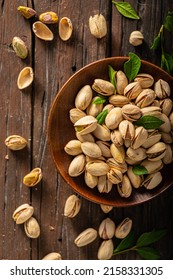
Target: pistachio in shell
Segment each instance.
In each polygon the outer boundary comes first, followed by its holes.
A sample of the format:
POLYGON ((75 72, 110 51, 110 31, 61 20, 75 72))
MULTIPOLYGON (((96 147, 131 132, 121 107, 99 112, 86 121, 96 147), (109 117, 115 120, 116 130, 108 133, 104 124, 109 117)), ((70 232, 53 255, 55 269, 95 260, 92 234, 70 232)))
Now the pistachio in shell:
POLYGON ((29 187, 32 187, 36 185, 41 181, 42 177, 42 170, 39 168, 34 168, 34 169, 29 172, 31 173, 28 173, 28 174, 24 176, 23 181, 24 184, 29 187))
POLYGON ((132 227, 132 221, 131 219, 127 217, 127 218, 124 219, 117 227, 115 231, 115 237, 120 239, 124 239, 130 232, 132 227))
POLYGON ((34 217, 30 217, 27 221, 26 220, 24 224, 24 228, 26 235, 30 238, 38 238, 40 234, 40 227, 37 221, 34 217))
POLYGON ((59 35, 62 40, 65 41, 69 40, 72 35, 73 29, 73 25, 71 19, 68 18, 68 17, 64 17, 60 19, 59 24, 59 35))
POLYGON ((42 260, 61 260, 62 258, 61 254, 56 252, 52 252, 48 254, 43 257, 42 260))
POLYGON ((33 69, 30 67, 24 67, 20 72, 18 76, 17 83, 18 88, 21 90, 26 88, 31 85, 32 81, 33 83, 34 76, 33 69))
POLYGON ((52 41, 54 37, 54 36, 51 30, 43 23, 39 21, 37 21, 34 23, 33 24, 32 28, 35 35, 40 39, 47 41, 52 41))
POLYGON ((23 136, 17 135, 10 135, 12 136, 8 136, 5 140, 5 145, 10 149, 15 151, 20 150, 26 147, 27 144, 27 140, 22 137, 23 136))

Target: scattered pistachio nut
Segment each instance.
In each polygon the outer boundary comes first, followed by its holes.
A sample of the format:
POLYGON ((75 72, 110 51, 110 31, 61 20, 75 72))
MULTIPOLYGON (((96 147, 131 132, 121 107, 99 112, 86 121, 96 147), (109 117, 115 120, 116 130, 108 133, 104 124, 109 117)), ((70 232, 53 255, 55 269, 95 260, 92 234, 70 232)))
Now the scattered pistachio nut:
POLYGON ((10 149, 15 151, 20 150, 26 147, 27 144, 27 140, 22 137, 23 136, 17 135, 10 135, 12 136, 8 136, 5 140, 5 145, 10 149))
POLYGON ((96 239, 98 234, 96 230, 93 228, 88 228, 86 229, 77 236, 74 242, 75 243, 77 247, 82 247, 87 245, 91 243, 96 239))
POLYGON ((25 59, 28 55, 28 49, 24 41, 20 38, 15 36, 12 41, 12 46, 17 56, 23 59, 25 59))
POLYGON ((16 223, 16 224, 20 224, 24 223, 32 216, 34 212, 34 208, 28 204, 26 203, 27 204, 23 204, 18 207, 13 213, 12 217, 13 219, 16 223))
POLYGON ((112 255, 113 255, 114 245, 112 239, 108 239, 110 240, 106 240, 102 241, 102 242, 98 250, 98 252, 97 256, 99 260, 107 260, 111 259, 112 255))
POLYGON ((89 21, 89 28, 92 35, 97 38, 102 38, 106 36, 107 32, 107 26, 105 17, 101 14, 97 14, 92 17, 93 16, 90 16, 89 21))
POLYGON ((48 254, 43 257, 42 260, 62 260, 62 257, 60 253, 56 252, 52 252, 48 254))
POLYGON ((29 7, 25 6, 18 6, 17 10, 23 15, 21 16, 23 16, 27 19, 29 19, 34 16, 36 15, 36 11, 33 9, 29 7))
POLYGON ((99 230, 98 230, 100 238, 105 239, 109 239, 113 238, 113 237, 115 233, 115 225, 114 221, 113 221, 109 218, 105 218, 107 219, 104 219, 101 223, 99 227, 99 230))
POLYGON ((47 41, 52 41, 54 38, 54 36, 51 30, 49 30, 51 29, 47 27, 46 24, 43 23, 39 21, 38 21, 34 23, 33 24, 32 29, 35 35, 40 39, 47 41))
POLYGON ((130 232, 132 227, 132 221, 131 219, 127 217, 127 218, 124 219, 116 228, 115 233, 115 237, 120 239, 124 239, 130 232))
POLYGON ((42 178, 42 172, 40 168, 33 168, 35 169, 31 170, 31 172, 24 176, 23 181, 24 184, 29 187, 33 187, 34 186, 40 182, 42 178))
POLYGON ((139 31, 133 31, 130 35, 129 39, 129 43, 134 46, 138 46, 142 44, 143 42, 144 37, 142 33, 139 31))
POLYGON ((59 35, 62 40, 65 41, 69 40, 71 38, 73 30, 73 25, 71 20, 67 17, 64 17, 60 19, 59 24, 59 35))
POLYGON ((72 218, 76 216, 79 212, 81 207, 81 201, 77 196, 73 194, 74 195, 70 195, 67 199, 65 203, 64 212, 64 216, 72 218))
POLYGON ((20 72, 18 76, 17 83, 18 88, 21 90, 26 88, 31 85, 32 81, 33 83, 34 76, 33 69, 30 67, 24 67, 20 72))
POLYGON ((114 207, 110 205, 100 204, 100 206, 101 210, 105 213, 109 213, 113 208, 114 207))
POLYGON ((34 217, 30 217, 27 221, 26 220, 24 224, 24 228, 26 235, 30 238, 38 238, 40 235, 40 227, 37 221, 34 217))
POLYGON ((39 21, 43 22, 41 23, 49 24, 53 24, 58 22, 58 17, 56 13, 51 11, 47 12, 45 12, 39 15, 39 21))

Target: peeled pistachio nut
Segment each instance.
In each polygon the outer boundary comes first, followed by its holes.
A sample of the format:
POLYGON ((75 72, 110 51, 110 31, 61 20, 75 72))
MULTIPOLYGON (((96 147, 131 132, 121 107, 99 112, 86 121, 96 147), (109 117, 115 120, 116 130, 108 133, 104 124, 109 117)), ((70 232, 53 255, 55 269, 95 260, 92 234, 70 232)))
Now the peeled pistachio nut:
POLYGON ((106 36, 107 32, 107 26, 105 18, 102 14, 97 14, 92 17, 93 16, 90 16, 89 21, 89 28, 92 35, 97 38, 101 38, 105 36, 106 36))
POLYGON ((74 156, 82 153, 81 144, 82 143, 78 140, 71 140, 65 145, 64 149, 66 153, 70 155, 74 155, 74 156))
POLYGON ((71 162, 68 169, 68 174, 73 177, 76 177, 83 173, 85 168, 85 156, 82 154, 75 156, 71 162))
POLYGON ((154 90, 156 95, 159 99, 163 99, 167 97, 169 97, 171 92, 170 87, 168 83, 162 79, 160 79, 155 83, 154 88, 154 90))
POLYGON ((102 193, 109 193, 112 189, 112 187, 113 183, 111 182, 110 181, 107 177, 106 175, 101 175, 103 176, 99 176, 98 179, 97 187, 99 192, 102 193))
POLYGON ((73 30, 73 25, 71 19, 68 18, 68 17, 64 17, 60 19, 59 24, 59 35, 62 40, 65 41, 69 40, 71 38, 73 30))
POLYGON ((40 39, 46 41, 52 41, 54 38, 54 36, 52 32, 46 25, 46 24, 43 23, 39 21, 38 21, 34 23, 33 24, 32 29, 35 35, 40 39))
POLYGON ((139 82, 142 88, 147 88, 151 87, 154 83, 154 78, 149 74, 143 73, 139 73, 134 80, 134 81, 139 82))
POLYGON ((28 204, 26 203, 27 204, 23 204, 18 207, 13 213, 12 217, 13 219, 16 223, 17 224, 21 224, 25 222, 32 216, 34 212, 34 208, 28 204))
POLYGON ((77 94, 75 100, 75 104, 76 108, 77 108, 81 110, 85 110, 89 105, 92 99, 93 94, 92 91, 92 90, 90 85, 86 85, 82 87, 77 94))
POLYGON ((131 33, 129 39, 129 43, 134 46, 138 46, 142 44, 143 42, 144 37, 142 33, 139 31, 134 31, 132 32, 131 33))
POLYGON ((117 186, 118 193, 119 193, 121 197, 127 198, 130 197, 130 196, 132 192, 132 186, 130 181, 127 175, 125 174, 122 179, 122 182, 118 183, 117 186))
POLYGON ((107 214, 108 213, 113 209, 113 206, 110 205, 100 204, 100 207, 103 212, 107 214))
POLYGON ((112 83, 106 80, 100 79, 95 79, 93 84, 92 85, 92 89, 96 91, 98 93, 104 96, 109 96, 113 94, 114 94, 115 90, 115 89, 112 83))
POLYGON ((37 221, 34 217, 30 217, 27 221, 26 220, 24 224, 24 228, 26 235, 30 238, 38 238, 40 234, 40 227, 37 221))
POLYGON ((125 87, 124 91, 124 95, 130 100, 136 99, 138 95, 142 92, 142 88, 139 82, 133 82, 129 84, 125 87))
POLYGON ((69 116, 71 121, 73 124, 79 120, 81 118, 85 116, 86 116, 85 112, 84 112, 81 110, 77 108, 72 108, 69 112, 69 116))
POLYGON ((81 201, 77 196, 73 194, 74 195, 70 195, 67 199, 65 203, 64 212, 64 216, 72 218, 76 216, 79 212, 81 207, 81 201))
POLYGON ((25 43, 22 39, 18 37, 14 37, 12 41, 12 46, 17 56, 23 59, 25 59, 28 55, 28 49, 25 43))
POLYGON ((33 81, 34 77, 33 69, 30 67, 24 67, 20 72, 18 76, 17 83, 17 85, 20 90, 24 89, 30 85, 33 81))
POLYGON ((74 243, 75 243, 77 247, 82 247, 87 245, 91 243, 96 239, 98 234, 96 230, 93 228, 88 228, 86 229, 78 235, 74 241, 74 243))
POLYGON ((99 260, 107 260, 111 259, 111 258, 113 254, 114 247, 112 239, 108 239, 110 240, 104 240, 101 244, 98 250, 98 252, 97 256, 99 260))
POLYGON ((23 16, 27 19, 28 19, 36 15, 36 11, 29 7, 23 6, 18 6, 17 10, 23 15, 21 16, 23 16))
POLYGON ((142 185, 145 186, 146 189, 151 190, 149 189, 154 189, 156 187, 161 183, 162 179, 162 177, 161 172, 158 172, 151 174, 146 177, 145 180, 144 180, 142 185))
POLYGON ((43 257, 42 260, 62 260, 61 254, 56 252, 52 252, 48 254, 43 257))
POLYGON ((137 97, 135 101, 135 104, 141 108, 151 105, 154 100, 156 96, 154 90, 147 88, 149 89, 144 89, 137 97))
POLYGON ((122 120, 123 120, 122 113, 122 112, 121 108, 117 107, 115 108, 113 108, 107 115, 105 119, 105 123, 108 128, 112 130, 117 128, 122 120))
POLYGON ((51 11, 47 12, 45 12, 39 15, 39 21, 40 21, 46 24, 53 24, 58 22, 58 17, 56 13, 51 11))
POLYGON ((116 77, 116 90, 118 94, 122 95, 124 94, 124 90, 125 88, 128 84, 128 80, 124 72, 120 70, 118 72, 117 70, 116 77))
POLYGON ((93 188, 97 186, 98 182, 98 177, 91 174, 85 170, 85 173, 84 178, 85 182, 88 187, 93 188))
POLYGON ((111 95, 109 98, 109 103, 110 103, 116 107, 122 107, 127 104, 129 104, 130 101, 129 100, 126 96, 117 94, 115 95, 111 95))
POLYGON ((95 176, 99 176, 106 175, 110 169, 109 165, 104 162, 100 160, 96 161, 89 161, 86 165, 85 167, 87 171, 91 174, 95 176))
POLYGON ((8 136, 5 140, 5 144, 9 149, 17 151, 18 150, 20 150, 26 147, 27 143, 27 140, 22 137, 18 135, 10 135, 12 136, 8 136))
POLYGON ((140 108, 138 106, 131 104, 126 104, 128 105, 124 105, 122 108, 122 116, 125 117, 123 118, 132 122, 138 120, 141 116, 142 114, 140 108))
POLYGON ((120 239, 124 239, 130 232, 132 227, 132 221, 131 219, 127 217, 127 218, 124 219, 117 227, 115 231, 115 237, 120 239))
POLYGON ((84 135, 92 132, 96 129, 97 125, 97 119, 92 116, 86 115, 88 116, 85 116, 81 118, 76 122, 74 123, 74 127, 76 131, 77 132, 79 133, 77 134, 84 135))
POLYGON ((127 171, 128 178, 129 178, 131 183, 134 188, 139 188, 141 186, 142 182, 142 177, 138 175, 134 174, 134 172, 132 170, 133 167, 129 165, 127 171))
POLYGON ((91 115, 91 116, 95 117, 101 112, 103 108, 103 104, 96 104, 93 102, 99 98, 98 96, 97 96, 93 98, 90 104, 87 108, 86 111, 87 115, 91 115))
POLYGON ((148 158, 148 160, 152 161, 156 161, 161 159, 165 156, 166 150, 166 144, 162 142, 159 142, 155 144, 146 150, 146 154, 148 158))
POLYGON ((25 176, 24 175, 23 182, 24 184, 29 187, 33 187, 34 186, 40 182, 42 178, 42 172, 40 168, 34 168, 32 171, 25 176))
POLYGON ((107 219, 104 219, 101 223, 99 227, 99 230, 98 230, 100 238, 105 239, 109 239, 113 238, 115 231, 115 223, 109 218, 105 218, 107 219))

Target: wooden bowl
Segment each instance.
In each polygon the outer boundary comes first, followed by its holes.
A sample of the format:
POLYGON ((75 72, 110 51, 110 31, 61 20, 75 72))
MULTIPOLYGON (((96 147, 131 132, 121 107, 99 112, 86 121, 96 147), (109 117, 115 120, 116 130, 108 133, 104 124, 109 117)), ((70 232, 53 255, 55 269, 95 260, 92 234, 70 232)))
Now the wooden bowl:
MULTIPOLYGON (((65 180, 73 189, 77 193, 87 199, 96 203, 111 205, 115 207, 125 207, 139 204, 150 200, 160 194, 173 184, 173 164, 166 165, 162 170, 163 180, 161 184, 154 189, 149 191, 144 188, 134 189, 130 198, 121 198, 114 186, 111 192, 107 194, 98 192, 97 188, 91 189, 86 185, 83 178, 83 174, 78 177, 70 177, 68 174, 68 167, 73 157, 65 153, 64 147, 69 140, 76 139, 73 125, 69 118, 69 110, 75 107, 74 104, 75 97, 77 93, 84 85, 88 84, 92 85, 95 78, 100 78, 109 80, 108 73, 108 65, 110 65, 116 70, 123 70, 123 63, 129 59, 126 57, 113 57, 107 58, 92 63, 84 67, 69 78, 67 82, 62 86, 55 99, 51 108, 48 120, 48 140, 52 157, 55 165, 58 171, 65 180)), ((152 75, 156 81, 160 78, 167 81, 172 89, 173 87, 173 78, 160 68, 146 61, 142 61, 140 72, 144 72, 152 75)))

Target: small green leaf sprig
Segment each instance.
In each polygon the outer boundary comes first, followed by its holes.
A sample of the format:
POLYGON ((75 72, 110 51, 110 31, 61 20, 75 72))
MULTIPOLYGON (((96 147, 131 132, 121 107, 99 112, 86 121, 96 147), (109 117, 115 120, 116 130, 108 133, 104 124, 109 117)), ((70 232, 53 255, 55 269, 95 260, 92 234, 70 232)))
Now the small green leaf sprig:
POLYGON ((138 19, 136 20, 140 19, 140 18, 137 13, 131 5, 132 4, 130 4, 127 2, 120 2, 112 1, 112 2, 115 6, 119 12, 121 14, 125 17, 132 19, 138 19))
POLYGON ((154 248, 150 246, 152 244, 158 241, 166 235, 167 231, 168 230, 162 229, 164 230, 153 230, 149 232, 146 232, 142 234, 138 237, 136 241, 135 240, 135 235, 133 231, 130 232, 128 236, 121 241, 114 250, 112 255, 116 255, 124 253, 131 251, 135 251, 144 259, 149 260, 153 260, 160 259, 160 255, 158 251, 154 248))

